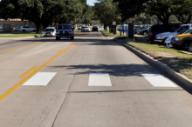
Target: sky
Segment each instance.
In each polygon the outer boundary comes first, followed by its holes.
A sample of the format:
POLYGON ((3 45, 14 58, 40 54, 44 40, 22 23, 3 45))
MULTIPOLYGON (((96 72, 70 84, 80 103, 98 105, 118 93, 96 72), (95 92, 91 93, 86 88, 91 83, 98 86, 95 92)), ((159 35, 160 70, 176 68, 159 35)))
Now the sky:
POLYGON ((87 0, 88 5, 92 5, 92 7, 97 0, 87 0))

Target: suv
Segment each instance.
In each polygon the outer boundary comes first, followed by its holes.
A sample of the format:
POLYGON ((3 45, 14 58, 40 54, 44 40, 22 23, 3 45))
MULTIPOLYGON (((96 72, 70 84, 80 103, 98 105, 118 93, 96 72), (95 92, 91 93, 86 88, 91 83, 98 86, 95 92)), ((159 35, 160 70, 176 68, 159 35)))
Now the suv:
POLYGON ((62 38, 68 38, 72 40, 74 40, 74 30, 72 25, 70 24, 61 24, 57 26, 56 39, 56 40, 60 40, 62 38))

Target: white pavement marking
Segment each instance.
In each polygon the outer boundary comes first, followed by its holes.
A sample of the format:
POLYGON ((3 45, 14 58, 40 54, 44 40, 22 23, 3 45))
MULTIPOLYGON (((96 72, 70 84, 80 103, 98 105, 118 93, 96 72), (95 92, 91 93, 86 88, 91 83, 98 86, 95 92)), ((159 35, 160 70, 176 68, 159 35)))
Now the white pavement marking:
POLYGON ((53 79, 56 74, 55 72, 40 72, 35 75, 24 84, 24 86, 47 86, 49 82, 53 79))
POLYGON ((92 73, 89 75, 89 79, 88 86, 103 86, 108 87, 112 86, 112 85, 109 74, 103 73, 92 73))
POLYGON ((178 87, 175 83, 164 76, 163 76, 159 74, 142 74, 146 80, 150 82, 154 87, 178 87))

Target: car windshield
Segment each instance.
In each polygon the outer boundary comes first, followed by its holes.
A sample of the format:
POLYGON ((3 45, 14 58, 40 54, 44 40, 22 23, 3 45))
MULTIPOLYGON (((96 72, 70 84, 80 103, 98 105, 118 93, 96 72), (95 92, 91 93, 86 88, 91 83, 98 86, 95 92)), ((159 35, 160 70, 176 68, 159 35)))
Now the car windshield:
POLYGON ((184 33, 188 34, 192 34, 192 29, 189 30, 184 33))
POLYGON ((180 34, 181 34, 185 32, 189 29, 189 26, 181 26, 180 28, 175 31, 180 34))
POLYGON ((72 26, 70 25, 60 25, 59 24, 58 29, 72 29, 72 26))
POLYGON ((63 29, 72 29, 71 25, 63 25, 63 29))
POLYGON ((44 30, 47 32, 54 32, 54 29, 49 28, 49 29, 44 30))
POLYGON ((23 28, 31 28, 28 26, 23 26, 23 28))

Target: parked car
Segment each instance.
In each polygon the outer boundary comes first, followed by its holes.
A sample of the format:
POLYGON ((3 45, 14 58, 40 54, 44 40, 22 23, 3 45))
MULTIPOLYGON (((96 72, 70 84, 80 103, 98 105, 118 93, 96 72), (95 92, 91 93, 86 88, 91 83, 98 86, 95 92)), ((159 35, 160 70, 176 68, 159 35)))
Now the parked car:
POLYGON ((145 27, 147 28, 142 28, 135 30, 135 33, 141 35, 147 35, 149 33, 149 29, 151 28, 149 28, 145 27))
POLYGON ((174 47, 178 49, 182 49, 190 51, 192 51, 192 29, 190 30, 189 30, 182 34, 177 35, 175 39, 172 43, 174 47))
MULTIPOLYGON (((173 36, 169 36, 165 41, 165 46, 168 47, 173 47, 172 44, 173 40, 174 41, 176 37, 176 35, 171 35, 173 36)), ((188 29, 186 30, 182 29, 184 30, 180 29, 180 33, 179 31, 178 34, 181 34, 191 29, 192 29, 192 24, 185 24, 182 26, 188 26, 186 28, 188 29)))
POLYGON ((73 40, 74 38, 74 29, 72 25, 70 24, 61 24, 57 26, 56 36, 56 40, 60 40, 62 38, 67 38, 73 40))
POLYGON ((3 32, 3 27, 4 26, 0 25, 0 32, 3 32))
POLYGON ((56 28, 54 27, 48 27, 42 32, 42 36, 47 37, 52 37, 56 36, 56 28))
POLYGON ((168 24, 170 25, 156 24, 158 25, 154 25, 150 28, 148 37, 151 43, 155 43, 155 38, 157 34, 167 32, 173 32, 177 30, 181 25, 179 24, 168 24))
POLYGON ((22 32, 35 32, 36 30, 36 28, 31 26, 21 26, 19 31, 22 32))
POLYGON ((99 30, 98 26, 93 26, 92 28, 92 32, 98 32, 99 30))
POLYGON ((91 31, 90 27, 86 26, 82 26, 81 28, 81 32, 91 32, 91 31))
POLYGON ((169 47, 171 47, 171 40, 175 37, 176 37, 177 34, 181 34, 192 28, 192 24, 184 24, 180 26, 176 31, 172 32, 167 32, 161 33, 156 35, 155 39, 155 43, 156 42, 160 44, 164 44, 168 46, 169 47))

